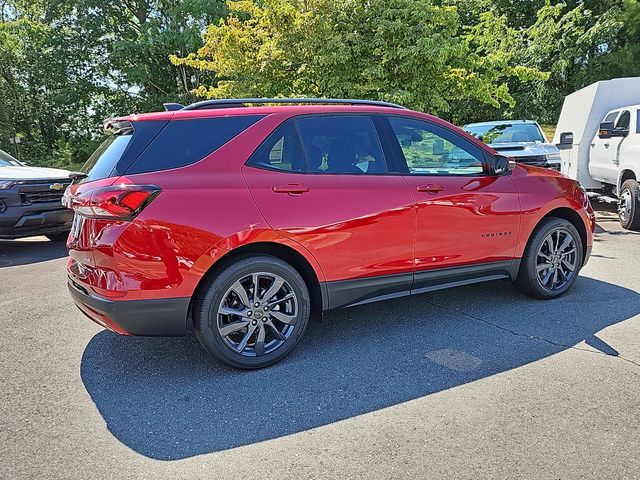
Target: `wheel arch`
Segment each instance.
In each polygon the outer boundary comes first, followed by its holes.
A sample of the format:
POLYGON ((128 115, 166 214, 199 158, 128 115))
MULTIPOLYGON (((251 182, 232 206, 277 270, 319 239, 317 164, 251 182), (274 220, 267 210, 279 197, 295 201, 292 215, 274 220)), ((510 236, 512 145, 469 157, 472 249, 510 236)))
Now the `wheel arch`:
POLYGON ((619 178, 618 176, 617 192, 619 193, 622 186, 625 181, 630 179, 637 180, 639 180, 638 179, 634 171, 630 168, 623 168, 620 173, 619 178))
POLYGON ((311 318, 315 320, 321 320, 327 297, 324 287, 324 283, 320 281, 314 268, 307 258, 293 247, 273 241, 257 241, 236 247, 223 255, 212 264, 198 282, 191 298, 189 310, 189 316, 191 320, 191 305, 201 289, 228 265, 237 259, 253 255, 269 255, 280 259, 290 264, 302 277, 309 291, 311 303, 311 318))
POLYGON ((583 261, 586 261, 588 248, 587 243, 588 239, 586 226, 581 216, 574 209, 567 207, 559 207, 548 212, 541 218, 539 220, 532 231, 533 232, 544 219, 552 217, 565 219, 571 223, 577 230, 581 238, 583 253, 583 261))

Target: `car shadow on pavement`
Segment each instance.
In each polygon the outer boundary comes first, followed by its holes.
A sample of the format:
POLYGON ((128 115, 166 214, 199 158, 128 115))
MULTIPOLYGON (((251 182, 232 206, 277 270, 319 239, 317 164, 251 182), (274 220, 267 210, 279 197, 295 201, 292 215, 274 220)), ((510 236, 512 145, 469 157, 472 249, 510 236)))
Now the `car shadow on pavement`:
POLYGON ((617 354, 616 350, 595 336, 601 329, 640 314, 640 295, 634 291, 582 276, 570 293, 559 299, 548 302, 531 300, 516 292, 509 282, 495 282, 329 312, 322 323, 313 322, 298 348, 286 359, 271 368, 248 372, 229 369, 214 362, 193 338, 127 338, 105 331, 96 335, 87 346, 82 359, 81 376, 85 386, 113 435, 133 450, 153 459, 174 460, 250 444, 296 433, 415 399, 512 369, 566 350, 588 338, 588 345, 580 344, 586 369, 594 355, 617 354))
POLYGON ((64 257, 68 255, 65 241, 57 241, 29 239, 30 240, 0 240, 0 268, 37 263, 64 257))

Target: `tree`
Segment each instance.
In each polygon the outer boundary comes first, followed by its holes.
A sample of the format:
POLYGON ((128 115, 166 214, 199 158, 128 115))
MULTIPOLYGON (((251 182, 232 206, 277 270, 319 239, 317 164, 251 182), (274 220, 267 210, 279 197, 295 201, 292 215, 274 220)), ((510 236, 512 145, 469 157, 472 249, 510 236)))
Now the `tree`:
POLYGON ((195 94, 210 98, 237 96, 308 96, 349 97, 387 100, 457 119, 455 105, 462 101, 497 107, 503 104, 514 104, 505 81, 510 78, 545 78, 542 71, 513 63, 514 54, 510 46, 516 34, 506 27, 504 19, 489 11, 473 29, 462 30, 457 7, 449 5, 439 6, 423 0, 353 0, 342 2, 327 0, 266 0, 259 5, 249 1, 228 2, 230 13, 226 21, 210 26, 205 35, 205 46, 185 57, 171 56, 174 65, 192 67, 215 74, 216 82, 197 88, 195 94), (509 34, 504 36, 503 26, 509 34))
POLYGON ((224 2, 204 0, 127 0, 123 3, 94 0, 62 0, 58 2, 7 0, 0 4, 0 148, 13 151, 10 140, 16 136, 22 137, 22 158, 30 163, 67 166, 84 162, 100 139, 100 127, 105 118, 134 112, 159 110, 166 101, 191 101, 195 98, 191 92, 208 74, 185 67, 176 67, 169 62, 169 54, 183 54, 202 45, 201 33, 208 24, 218 21, 225 11, 224 2))

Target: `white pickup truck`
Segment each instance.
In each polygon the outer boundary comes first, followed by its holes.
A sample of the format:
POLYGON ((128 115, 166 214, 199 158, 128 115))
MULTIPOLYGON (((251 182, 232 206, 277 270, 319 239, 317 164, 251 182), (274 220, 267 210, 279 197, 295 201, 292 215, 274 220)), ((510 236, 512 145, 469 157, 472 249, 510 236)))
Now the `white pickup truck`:
POLYGON ((620 222, 625 229, 640 230, 640 136, 640 77, 632 77, 597 82, 569 95, 565 99, 553 141, 561 151, 561 172, 579 181, 592 198, 609 203, 617 203, 620 222))

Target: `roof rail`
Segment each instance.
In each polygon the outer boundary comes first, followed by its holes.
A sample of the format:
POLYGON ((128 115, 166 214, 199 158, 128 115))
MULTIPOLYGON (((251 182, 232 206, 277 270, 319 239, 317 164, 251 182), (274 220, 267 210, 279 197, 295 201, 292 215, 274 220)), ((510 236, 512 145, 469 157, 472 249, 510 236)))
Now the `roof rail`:
POLYGON ((363 105, 389 107, 401 109, 407 108, 397 104, 380 101, 356 99, 310 98, 241 98, 239 99, 218 99, 202 101, 191 104, 183 108, 183 110, 188 110, 211 109, 241 107, 250 104, 327 104, 350 105, 363 105))

